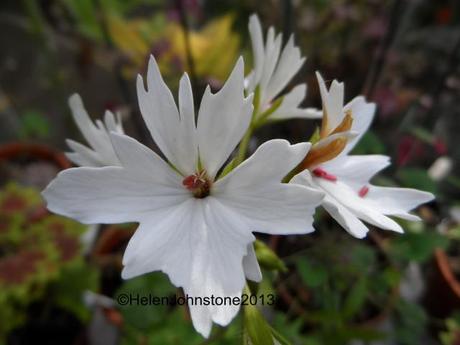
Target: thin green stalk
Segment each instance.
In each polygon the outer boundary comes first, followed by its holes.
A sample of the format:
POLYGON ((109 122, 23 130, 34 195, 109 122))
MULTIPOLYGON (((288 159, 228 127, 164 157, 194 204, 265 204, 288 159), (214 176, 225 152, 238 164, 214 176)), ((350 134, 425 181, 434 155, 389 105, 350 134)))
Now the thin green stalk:
POLYGON ((238 153, 234 163, 234 167, 238 166, 245 158, 246 156, 253 130, 251 125, 246 132, 239 146, 238 153))

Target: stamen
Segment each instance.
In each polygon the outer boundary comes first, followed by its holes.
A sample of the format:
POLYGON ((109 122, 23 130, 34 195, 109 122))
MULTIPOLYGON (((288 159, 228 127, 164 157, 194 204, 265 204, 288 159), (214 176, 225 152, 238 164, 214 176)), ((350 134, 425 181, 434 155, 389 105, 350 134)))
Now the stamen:
POLYGON ((358 195, 363 198, 367 195, 369 191, 369 187, 365 186, 364 186, 359 190, 358 195))
POLYGON ((190 191, 191 191, 196 198, 203 198, 209 195, 211 186, 211 183, 207 177, 206 171, 202 171, 188 176, 183 179, 182 184, 190 191))
POLYGON ((317 177, 319 177, 333 182, 337 181, 337 177, 334 175, 328 173, 324 170, 321 168, 316 168, 313 170, 313 174, 317 177))

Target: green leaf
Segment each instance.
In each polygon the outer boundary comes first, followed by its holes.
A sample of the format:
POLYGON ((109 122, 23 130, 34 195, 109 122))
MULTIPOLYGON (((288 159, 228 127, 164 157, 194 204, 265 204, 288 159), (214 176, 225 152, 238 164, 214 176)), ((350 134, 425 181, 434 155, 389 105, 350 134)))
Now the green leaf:
POLYGON ((26 111, 21 117, 21 126, 19 136, 24 139, 33 138, 44 139, 48 137, 50 132, 50 126, 49 122, 42 113, 35 111, 26 111))
POLYGON ((57 304, 73 313, 82 321, 88 321, 91 314, 83 302, 83 295, 86 290, 97 291, 99 286, 99 275, 97 270, 80 261, 63 269, 59 278, 52 287, 52 296, 57 304))
POLYGON ((406 187, 418 189, 434 193, 436 193, 437 187, 435 182, 428 176, 427 170, 419 168, 405 168, 400 170, 397 174, 397 176, 400 180, 403 186, 406 187))
POLYGON ((422 307, 414 303, 411 303, 401 299, 397 305, 397 314, 398 318, 396 323, 395 321, 396 328, 395 332, 397 343, 403 345, 417 345, 421 343, 421 339, 428 323, 428 316, 422 307))
POLYGON ((288 340, 272 327, 271 328, 271 329, 273 336, 280 344, 281 345, 292 345, 288 340))
POLYGON ((300 260, 296 262, 297 268, 302 279, 304 283, 310 287, 314 288, 322 285, 326 281, 328 277, 328 273, 326 269, 322 266, 317 264, 314 264, 308 261, 304 260, 300 260))
POLYGON ((355 283, 344 301, 343 312, 344 317, 348 319, 352 318, 362 307, 366 299, 367 291, 367 281, 365 277, 361 277, 355 283))
POLYGON ((382 154, 386 152, 385 147, 383 143, 372 131, 367 131, 363 136, 353 151, 354 154, 382 154))
POLYGON ((403 236, 398 237, 393 240, 390 247, 390 250, 393 256, 398 260, 424 262, 429 259, 436 248, 446 248, 449 243, 449 239, 435 232, 424 232, 422 233, 407 233, 403 236))

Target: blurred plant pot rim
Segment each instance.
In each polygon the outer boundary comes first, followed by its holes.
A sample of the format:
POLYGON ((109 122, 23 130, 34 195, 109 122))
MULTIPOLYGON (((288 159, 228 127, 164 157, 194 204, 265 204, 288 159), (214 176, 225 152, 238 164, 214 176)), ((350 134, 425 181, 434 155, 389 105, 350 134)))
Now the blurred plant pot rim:
POLYGON ((16 142, 9 142, 11 143, 0 144, 0 161, 5 160, 12 160, 21 157, 30 157, 35 158, 39 160, 51 162, 56 166, 62 170, 72 167, 71 163, 63 153, 47 145, 43 144, 34 143, 16 142))

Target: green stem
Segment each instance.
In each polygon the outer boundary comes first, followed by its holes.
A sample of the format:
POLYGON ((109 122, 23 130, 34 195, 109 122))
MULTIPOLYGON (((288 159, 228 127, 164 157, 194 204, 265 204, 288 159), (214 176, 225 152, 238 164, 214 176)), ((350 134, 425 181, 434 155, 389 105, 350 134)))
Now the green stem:
POLYGON ((253 130, 251 125, 246 132, 239 146, 238 153, 234 163, 234 167, 238 166, 245 158, 246 156, 253 130))

